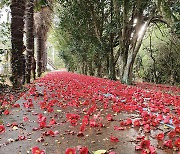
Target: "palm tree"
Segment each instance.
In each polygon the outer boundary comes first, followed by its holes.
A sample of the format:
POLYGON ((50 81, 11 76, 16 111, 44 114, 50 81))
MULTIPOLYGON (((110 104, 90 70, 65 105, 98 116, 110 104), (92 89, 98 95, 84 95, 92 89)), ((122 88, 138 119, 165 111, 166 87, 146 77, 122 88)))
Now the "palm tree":
POLYGON ((23 54, 24 50, 23 39, 24 21, 23 21, 25 10, 25 0, 12 0, 11 3, 10 7, 11 9, 11 17, 12 15, 11 22, 11 33, 12 53, 11 61, 12 71, 12 75, 10 78, 12 82, 14 88, 18 88, 22 87, 23 78, 24 66, 23 61, 24 63, 24 58, 23 54))
POLYGON ((39 78, 44 71, 45 71, 47 63, 47 49, 46 44, 47 38, 47 34, 49 30, 51 22, 52 12, 52 11, 49 5, 50 1, 46 2, 45 0, 42 6, 41 4, 41 7, 38 12, 35 13, 35 31, 37 43, 37 73, 39 78))
POLYGON ((26 31, 26 47, 27 55, 26 59, 27 57, 26 70, 26 79, 27 83, 30 83, 31 75, 31 69, 33 73, 33 77, 35 78, 35 69, 34 64, 35 66, 34 61, 35 63, 34 56, 34 0, 29 0, 26 5, 26 29, 25 27, 26 31))

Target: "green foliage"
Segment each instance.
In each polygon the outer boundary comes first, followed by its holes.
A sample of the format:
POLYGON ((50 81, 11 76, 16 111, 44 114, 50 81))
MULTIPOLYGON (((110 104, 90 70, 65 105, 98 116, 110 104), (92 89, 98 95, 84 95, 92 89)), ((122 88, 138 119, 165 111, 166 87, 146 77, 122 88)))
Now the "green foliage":
POLYGON ((39 10, 43 7, 47 7, 49 4, 48 0, 38 0, 36 1, 35 10, 36 12, 41 11, 39 10))
MULTIPOLYGON (((170 29, 163 25, 159 24, 158 27, 154 25, 151 28, 147 34, 146 38, 143 42, 143 45, 139 53, 139 55, 142 59, 142 65, 138 70, 138 76, 146 81, 153 82, 155 82, 154 73, 156 74, 156 82, 159 83, 167 83, 176 84, 180 82, 180 60, 179 62, 180 56, 180 52, 178 52, 180 49, 180 40, 174 34, 170 34, 171 29, 170 29), (150 42, 149 44, 150 36, 150 34, 152 38, 151 47, 150 49, 150 42), (154 59, 154 61, 153 61, 152 56, 154 59)), ((139 63, 137 62, 135 66, 139 63)))
POLYGON ((176 18, 175 22, 174 20, 174 25, 173 25, 175 33, 179 35, 180 33, 180 2, 178 2, 172 6, 172 9, 173 13, 176 18))
POLYGON ((0 8, 3 8, 5 6, 10 6, 11 2, 11 0, 1 0, 0 4, 0 8))
POLYGON ((10 23, 6 22, 8 23, 2 22, 4 23, 0 23, 0 41, 1 47, 4 46, 4 48, 9 48, 10 46, 10 23))
POLYGON ((7 72, 9 63, 7 59, 8 54, 7 49, 9 50, 10 48, 10 24, 8 18, 9 20, 9 11, 8 7, 4 7, 9 5, 8 1, 1 1, 0 6, 2 6, 3 7, 1 12, 0 13, 0 64, 1 70, 3 67, 3 72, 0 72, 3 74, 0 74, 0 83, 3 84, 4 84, 7 78, 9 72, 8 71, 7 72), (3 16, 4 21, 1 20, 2 16, 5 12, 7 16, 7 20, 6 18, 5 20, 3 16))
POLYGON ((162 0, 155 0, 157 1, 157 5, 164 19, 167 19, 165 20, 169 23, 168 24, 172 26, 172 30, 177 34, 180 34, 180 1, 174 0, 170 1, 162 0))
POLYGON ((54 28, 55 26, 55 31, 54 35, 56 39, 56 48, 60 51, 59 56, 63 58, 64 61, 66 66, 71 70, 76 70, 77 64, 78 63, 83 63, 83 61, 93 57, 92 52, 93 44, 94 43, 90 41, 97 41, 95 37, 96 36, 94 36, 90 34, 93 30, 91 26, 93 25, 88 17, 90 15, 87 11, 85 14, 85 7, 81 6, 81 10, 79 10, 80 4, 76 3, 75 3, 70 6, 67 6, 70 4, 66 3, 62 3, 64 7, 58 6, 57 10, 58 12, 58 19, 55 23, 54 28))

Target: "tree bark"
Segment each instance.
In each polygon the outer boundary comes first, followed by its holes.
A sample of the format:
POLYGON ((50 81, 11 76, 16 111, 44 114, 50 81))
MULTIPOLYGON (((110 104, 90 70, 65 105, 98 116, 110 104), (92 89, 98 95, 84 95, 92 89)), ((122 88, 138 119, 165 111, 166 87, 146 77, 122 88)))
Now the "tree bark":
POLYGON ((133 71, 133 67, 135 60, 137 54, 141 46, 145 33, 150 23, 151 19, 150 19, 147 21, 146 22, 144 26, 144 31, 142 33, 141 37, 138 37, 138 33, 141 26, 137 28, 134 38, 132 41, 131 47, 128 53, 128 56, 126 65, 124 70, 122 82, 128 84, 132 84, 133 71))
POLYGON ((43 59, 42 60, 43 57, 43 45, 41 44, 45 43, 43 41, 42 34, 41 33, 43 32, 40 32, 37 37, 37 74, 39 78, 42 74, 43 61, 42 63, 43 59))
POLYGON ((153 61, 153 71, 154 77, 154 81, 157 85, 158 81, 156 73, 156 60, 154 56, 153 57, 152 43, 152 38, 150 34, 149 38, 150 36, 150 50, 149 48, 150 52, 150 56, 153 61))
POLYGON ((11 33, 12 53, 11 61, 12 73, 11 80, 14 88, 20 88, 22 87, 23 77, 23 69, 25 69, 23 66, 23 57, 24 47, 23 43, 24 23, 23 19, 25 11, 25 0, 12 0, 10 8, 11 8, 11 17, 12 15, 11 22, 11 33))
POLYGON ((47 59, 47 48, 46 50, 47 33, 48 33, 51 22, 52 11, 51 11, 49 7, 43 7, 42 5, 40 12, 36 13, 35 16, 35 25, 36 29, 37 45, 37 67, 38 77, 41 76, 42 73, 46 71, 47 59))
POLYGON ((32 63, 32 74, 34 81, 36 78, 36 61, 34 57, 33 56, 32 63))
MULTIPOLYGON (((112 31, 110 34, 110 38, 109 42, 110 46, 110 67, 109 71, 110 69, 109 78, 112 80, 116 80, 116 76, 115 67, 116 64, 114 60, 113 44, 113 41, 114 37, 112 31)), ((111 10, 110 8, 111 11, 110 12, 111 26, 113 26, 113 22, 112 24, 113 20, 113 1, 111 0, 111 10)))
MULTIPOLYGON (((26 72, 26 82, 29 83, 30 83, 31 75, 31 70, 34 69, 33 64, 34 62, 34 0, 30 0, 27 2, 26 9, 26 45, 27 57, 26 55, 27 59, 26 72)), ((33 73, 33 77, 35 78, 34 72, 35 72, 34 70, 32 71, 33 73)))
POLYGON ((94 72, 92 64, 92 60, 91 60, 89 61, 88 62, 89 74, 91 76, 95 75, 94 74, 94 72))

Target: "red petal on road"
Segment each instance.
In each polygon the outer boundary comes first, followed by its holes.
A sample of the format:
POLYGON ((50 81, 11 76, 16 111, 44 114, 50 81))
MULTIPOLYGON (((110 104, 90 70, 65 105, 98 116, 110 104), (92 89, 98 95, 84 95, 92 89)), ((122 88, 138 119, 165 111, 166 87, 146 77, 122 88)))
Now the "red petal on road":
POLYGON ((5 128, 4 125, 0 125, 0 134, 4 133, 5 132, 5 128))
POLYGON ((142 147, 138 145, 136 147, 135 145, 135 150, 142 150, 142 147))
POLYGON ((13 107, 18 108, 20 108, 20 105, 18 104, 14 104, 13 107))
POLYGON ((111 136, 110 139, 110 141, 115 143, 119 142, 119 139, 117 137, 113 136, 111 136))
POLYGON ((24 136, 18 136, 19 141, 20 140, 23 140, 28 139, 24 136))
POLYGON ((9 115, 9 110, 6 110, 2 113, 4 113, 4 115, 9 115))
POLYGON ((56 123, 57 122, 53 119, 52 118, 49 124, 50 125, 55 125, 56 123))
POLYGON ((29 119, 26 115, 24 118, 23 116, 23 121, 25 122, 29 121, 29 119))

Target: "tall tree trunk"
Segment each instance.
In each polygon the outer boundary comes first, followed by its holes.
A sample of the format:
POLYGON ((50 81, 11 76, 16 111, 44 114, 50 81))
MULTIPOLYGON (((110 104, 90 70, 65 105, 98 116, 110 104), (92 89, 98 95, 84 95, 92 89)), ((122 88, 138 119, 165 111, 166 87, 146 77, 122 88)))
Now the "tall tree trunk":
POLYGON ((110 65, 109 62, 110 64, 109 60, 110 62, 109 58, 109 54, 107 52, 106 57, 106 77, 110 76, 109 75, 109 67, 110 65))
POLYGON ((26 68, 23 67, 23 54, 24 50, 23 39, 24 22, 23 19, 25 11, 25 0, 12 0, 10 8, 11 8, 11 17, 12 15, 11 22, 11 36, 12 50, 11 65, 12 69, 12 73, 11 80, 14 88, 18 88, 22 87, 23 73, 24 71, 22 70, 26 68))
POLYGON ((43 58, 42 63, 43 61, 42 71, 45 72, 46 71, 47 63, 47 50, 46 41, 45 39, 43 45, 44 43, 43 48, 44 48, 43 52, 43 56, 42 54, 43 57, 42 60, 43 58))
POLYGON ((85 71, 84 69, 85 75, 88 75, 88 66, 86 62, 85 63, 85 71))
POLYGON ((33 56, 32 63, 32 74, 34 81, 36 78, 36 61, 34 57, 33 56))
POLYGON ((123 74, 123 78, 122 81, 127 84, 132 84, 133 71, 133 67, 135 60, 137 54, 141 46, 145 33, 150 23, 151 19, 150 19, 145 23, 143 31, 140 37, 139 35, 138 37, 138 33, 141 26, 137 28, 137 30, 134 37, 134 40, 132 40, 131 48, 129 49, 127 61, 123 74))
POLYGON ((110 63, 109 68, 109 78, 112 80, 116 80, 116 76, 115 69, 114 57, 112 45, 112 39, 110 45, 111 43, 110 47, 111 45, 110 54, 110 62, 109 65, 110 63))
MULTIPOLYGON (((27 54, 26 58, 27 56, 26 72, 26 79, 27 83, 30 83, 31 75, 31 70, 35 68, 33 67, 34 59, 34 0, 30 0, 27 2, 26 9, 26 48, 27 54)), ((35 76, 34 73, 34 69, 33 72, 33 76, 35 76)))
MULTIPOLYGON (((42 6, 40 12, 36 13, 35 16, 35 25, 36 29, 37 45, 37 67, 38 77, 41 76, 42 73, 46 71, 47 59, 47 48, 46 50, 47 33, 48 33, 51 22, 51 20, 52 12, 49 7, 46 7, 42 6)), ((49 1, 48 2, 49 4, 49 1)))
POLYGON ((41 38, 42 43, 40 44, 42 45, 41 49, 42 51, 41 50, 42 56, 42 73, 46 71, 47 59, 47 55, 46 42, 46 34, 45 33, 47 32, 42 31, 41 33, 43 36, 41 38))
MULTIPOLYGON (((109 71, 110 69, 109 78, 112 80, 116 80, 116 76, 115 67, 116 64, 114 60, 113 45, 113 39, 114 37, 111 31, 110 36, 110 41, 109 39, 110 47, 110 67, 109 71)), ((110 15, 111 13, 110 17, 111 16, 110 20, 111 18, 111 23, 110 23, 113 28, 113 22, 112 24, 113 20, 113 1, 111 0, 111 11, 110 15)))
POLYGON ((89 74, 91 76, 95 75, 94 74, 94 72, 92 64, 92 60, 91 60, 89 61, 88 62, 89 74))
POLYGON ((42 63, 43 53, 43 48, 42 50, 43 44, 42 46, 43 42, 42 34, 41 33, 43 32, 39 32, 37 38, 37 73, 38 77, 40 77, 42 73, 43 61, 42 63))
POLYGON ((153 61, 153 69, 154 81, 152 82, 158 83, 158 81, 156 73, 156 60, 154 56, 153 57, 152 43, 152 37, 153 36, 149 35, 150 39, 150 50, 149 48, 150 52, 150 56, 153 61))
POLYGON ((97 76, 99 77, 103 77, 102 70, 102 66, 100 61, 97 66, 97 76))

